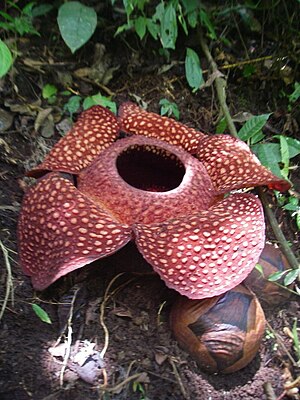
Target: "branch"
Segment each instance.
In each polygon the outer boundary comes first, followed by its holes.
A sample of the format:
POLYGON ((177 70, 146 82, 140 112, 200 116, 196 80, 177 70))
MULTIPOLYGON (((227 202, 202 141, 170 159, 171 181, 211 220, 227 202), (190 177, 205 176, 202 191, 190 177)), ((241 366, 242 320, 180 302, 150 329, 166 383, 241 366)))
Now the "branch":
POLYGON ((224 116, 227 123, 228 128, 232 136, 238 138, 237 131, 233 121, 231 117, 229 109, 226 100, 226 89, 227 85, 224 76, 219 70, 217 65, 212 56, 201 31, 202 30, 198 30, 199 38, 201 47, 209 63, 212 73, 215 77, 215 80, 214 80, 218 98, 224 116))

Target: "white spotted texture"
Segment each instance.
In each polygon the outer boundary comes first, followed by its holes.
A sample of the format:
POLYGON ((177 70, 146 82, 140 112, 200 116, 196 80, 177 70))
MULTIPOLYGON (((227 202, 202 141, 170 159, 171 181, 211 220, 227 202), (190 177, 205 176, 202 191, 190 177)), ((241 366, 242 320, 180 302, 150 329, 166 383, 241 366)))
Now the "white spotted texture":
POLYGON ((247 145, 240 140, 227 135, 214 135, 216 136, 207 137, 199 142, 198 151, 196 155, 200 161, 204 164, 217 190, 223 193, 236 189, 266 185, 271 189, 275 189, 281 191, 285 191, 290 188, 290 184, 286 181, 276 176, 260 163, 256 156, 252 153, 247 145))
POLYGON ((127 102, 121 105, 119 109, 119 120, 121 125, 121 129, 126 132, 149 137, 153 137, 183 148, 190 153, 195 153, 198 147, 199 141, 203 139, 206 135, 201 132, 187 126, 170 118, 146 111, 142 109, 133 103, 127 102))
POLYGON ((76 174, 86 167, 98 156, 101 151, 109 146, 117 137, 119 133, 119 125, 116 117, 112 112, 105 108, 100 106, 94 106, 82 113, 70 131, 55 145, 46 158, 44 162, 36 167, 27 174, 29 176, 39 177, 48 171, 58 171, 76 174))
POLYGON ((265 233, 264 218, 261 203, 253 194, 235 194, 228 197, 206 211, 190 215, 185 218, 180 218, 164 223, 147 225, 137 224, 134 229, 137 246, 144 257, 165 282, 167 286, 192 299, 198 299, 216 296, 225 292, 236 286, 243 281, 253 268, 257 262, 264 245, 265 233))
POLYGON ((78 189, 106 209, 120 221, 129 225, 136 223, 149 223, 165 221, 180 215, 187 215, 192 212, 206 209, 215 201, 216 193, 209 176, 204 167, 199 161, 181 148, 169 144, 160 140, 138 136, 133 136, 128 138, 121 139, 111 145, 109 149, 104 150, 96 160, 87 168, 80 173, 78 179, 78 189), (120 176, 116 166, 116 160, 119 154, 126 149, 136 145, 146 147, 155 152, 162 148, 166 153, 179 158, 185 167, 185 175, 180 185, 173 190, 162 192, 155 192, 137 189, 124 181, 120 176))
POLYGON ((223 194, 234 189, 262 185, 281 190, 289 189, 289 183, 276 177, 259 163, 257 159, 242 141, 223 135, 210 137, 171 119, 147 112, 130 102, 121 105, 118 119, 107 109, 97 106, 83 112, 69 133, 56 144, 43 163, 28 174, 37 178, 50 171, 60 171, 76 175, 78 188, 58 173, 48 174, 26 193, 21 211, 18 228, 20 260, 24 272, 32 277, 34 288, 42 290, 60 277, 95 260, 115 252, 131 240, 134 228, 137 246, 146 259, 160 275, 167 285, 190 298, 205 298, 220 294, 239 284, 249 273, 257 262, 264 243, 264 221, 260 202, 253 195, 235 194, 223 200, 223 194), (170 171, 173 178, 178 165, 183 174, 174 186, 165 185, 166 192, 149 183, 147 190, 140 185, 148 175, 141 174, 141 169, 134 164, 133 169, 139 180, 137 187, 121 178, 117 164, 121 151, 128 153, 127 145, 144 147, 167 160, 175 160, 169 169, 158 164, 157 175, 169 179, 170 174, 164 174, 163 169, 170 171), (121 130, 134 135, 128 138, 116 140, 121 130), (186 152, 196 154, 198 159, 186 152))
POLYGON ((131 229, 127 226, 116 221, 108 214, 78 191, 71 182, 56 173, 49 173, 26 193, 23 203, 18 226, 19 253, 23 271, 32 277, 32 282, 35 289, 42 290, 60 277, 95 260, 114 253, 131 240, 131 229))

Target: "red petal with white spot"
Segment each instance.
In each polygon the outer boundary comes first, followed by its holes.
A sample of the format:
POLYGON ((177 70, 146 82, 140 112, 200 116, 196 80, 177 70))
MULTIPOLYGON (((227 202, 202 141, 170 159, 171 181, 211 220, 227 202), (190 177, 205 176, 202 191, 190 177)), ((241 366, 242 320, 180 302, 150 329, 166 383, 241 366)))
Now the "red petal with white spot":
POLYGON ((228 197, 206 211, 183 218, 174 219, 165 223, 148 225, 139 224, 135 226, 136 242, 141 253, 165 282, 167 286, 176 290, 181 294, 193 299, 207 298, 221 294, 236 286, 243 281, 253 268, 257 262, 264 246, 265 234, 264 218, 261 203, 253 194, 235 194, 228 197))
POLYGON ((46 158, 45 161, 26 174, 29 176, 39 177, 48 171, 58 171, 76 174, 89 165, 98 155, 101 151, 109 146, 117 137, 120 131, 118 122, 116 117, 112 112, 105 108, 100 106, 95 106, 81 113, 77 121, 72 128, 52 149, 46 158))
POLYGON ((146 111, 142 109, 133 103, 127 102, 121 105, 118 112, 121 128, 124 132, 151 137, 157 138, 174 145, 180 146, 190 153, 196 153, 199 141, 206 136, 206 135, 201 132, 187 126, 170 118, 146 111))
POLYGON ((261 164, 257 157, 253 154, 245 143, 238 139, 225 135, 217 135, 204 138, 199 144, 198 151, 196 155, 205 166, 215 186, 221 193, 225 193, 231 190, 249 187, 266 185, 271 189, 275 189, 281 191, 285 191, 290 188, 290 184, 286 181, 276 176, 261 164))
POLYGON ((74 270, 103 257, 114 253, 131 240, 131 230, 128 226, 115 221, 109 214, 96 205, 74 187, 71 182, 56 173, 50 173, 44 177, 32 188, 26 193, 20 215, 18 228, 19 250, 22 269, 26 274, 31 276, 34 289, 43 290, 60 277, 74 270))

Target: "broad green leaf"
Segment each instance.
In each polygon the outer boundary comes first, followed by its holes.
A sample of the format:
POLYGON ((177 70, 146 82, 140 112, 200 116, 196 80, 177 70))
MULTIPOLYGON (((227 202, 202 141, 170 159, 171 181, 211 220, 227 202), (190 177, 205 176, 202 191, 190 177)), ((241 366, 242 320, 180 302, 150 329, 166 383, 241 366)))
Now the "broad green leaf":
POLYGON ((261 131, 258 132, 252 136, 250 140, 250 144, 251 146, 261 141, 265 136, 263 132, 261 131))
POLYGON ((117 111, 116 103, 112 101, 108 98, 104 96, 102 96, 99 92, 98 94, 88 97, 83 101, 83 106, 84 110, 85 110, 95 105, 101 105, 109 109, 114 113, 115 113, 116 115, 117 111))
POLYGON ((52 324, 52 322, 47 312, 40 307, 40 306, 36 304, 32 304, 32 308, 35 313, 39 318, 41 321, 50 324, 52 324))
POLYGON ((300 154, 300 141, 296 139, 289 137, 285 137, 286 140, 288 144, 288 148, 290 157, 290 159, 300 154))
POLYGON ((286 275, 284 279, 284 285, 287 286, 288 286, 296 280, 299 274, 299 269, 294 269, 290 271, 289 271, 286 275))
POLYGON ((188 83, 193 90, 194 91, 198 90, 203 84, 204 82, 199 58, 196 52, 190 48, 187 48, 187 52, 185 62, 185 70, 186 76, 188 83))
POLYGON ((32 17, 37 17, 46 15, 48 12, 52 10, 54 6, 48 3, 44 3, 34 7, 32 10, 32 17))
POLYGON ((281 177, 281 171, 279 165, 281 161, 280 147, 279 143, 259 143, 251 147, 252 151, 256 154, 262 164, 268 168, 276 175, 280 177, 281 177))
POLYGON ((8 72, 12 65, 13 64, 13 60, 12 55, 7 45, 0 39, 0 78, 1 78, 8 72))
POLYGON ((185 11, 186 13, 190 13, 198 9, 199 5, 199 0, 181 0, 182 3, 185 11))
POLYGON ((204 25, 207 29, 209 33, 210 38, 214 40, 218 39, 217 38, 216 32, 207 12, 202 8, 201 7, 200 14, 200 18, 202 25, 204 25))
POLYGON ((248 140, 259 132, 260 132, 262 128, 265 124, 271 114, 270 113, 268 114, 263 114, 258 116, 254 116, 249 119, 243 126, 238 133, 239 138, 244 141, 248 140))
POLYGON ((77 112, 80 106, 81 98, 81 96, 75 95, 74 95, 70 97, 68 101, 64 106, 64 110, 65 110, 69 112, 71 116, 76 112, 77 112))
POLYGON ((54 85, 50 84, 47 84, 43 87, 42 91, 42 95, 44 99, 48 99, 57 94, 57 89, 54 85))
POLYGON ((188 13, 187 18, 189 25, 193 28, 195 28, 197 24, 198 20, 198 14, 197 10, 195 10, 193 11, 188 13))
POLYGON ((166 115, 170 116, 173 114, 177 120, 178 118, 179 120, 179 115, 180 115, 178 107, 176 103, 172 102, 170 102, 167 98, 166 100, 165 98, 160 100, 159 105, 161 106, 161 110, 160 111, 161 115, 166 115))
POLYGON ((96 28, 97 22, 97 15, 94 9, 86 6, 76 1, 72 1, 63 4, 59 9, 57 21, 58 23, 59 29, 63 39, 72 52, 73 53, 85 44, 90 38, 94 32, 96 28))
POLYGON ((146 22, 147 28, 151 35, 155 40, 158 38, 159 30, 160 32, 159 25, 151 19, 149 18, 147 18, 146 22))
POLYGON ((173 5, 169 3, 164 12, 161 20, 161 26, 160 37, 163 48, 168 48, 175 49, 175 45, 178 33, 177 26, 176 12, 173 5))
POLYGON ((136 31, 141 41, 145 35, 146 31, 147 21, 148 20, 144 17, 141 16, 134 20, 134 26, 136 31))
POLYGON ((286 271, 278 271, 268 276, 268 281, 273 282, 275 282, 281 279, 282 279, 282 277, 288 272, 286 271))

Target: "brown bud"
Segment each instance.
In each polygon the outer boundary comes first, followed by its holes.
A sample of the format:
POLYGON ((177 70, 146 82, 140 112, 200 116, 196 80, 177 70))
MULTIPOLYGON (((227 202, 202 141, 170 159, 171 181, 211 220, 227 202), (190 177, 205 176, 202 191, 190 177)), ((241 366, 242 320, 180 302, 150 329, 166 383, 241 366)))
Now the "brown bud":
MULTIPOLYGON (((286 270, 290 268, 288 262, 279 249, 270 244, 266 244, 260 256, 258 263, 263 268, 263 276, 260 271, 254 268, 247 278, 244 280, 244 284, 248 286, 257 296, 264 306, 274 306, 284 302, 290 298, 291 294, 289 291, 268 280, 268 277, 274 273, 286 270)), ((283 279, 281 279, 276 282, 283 284, 283 279)))
POLYGON ((243 368, 255 357, 265 330, 265 320, 264 313, 255 295, 242 285, 238 286, 222 295, 202 300, 192 300, 181 296, 173 306, 170 317, 170 325, 175 337, 181 346, 195 358, 201 369, 211 373, 219 372, 226 373, 231 373, 243 368))

